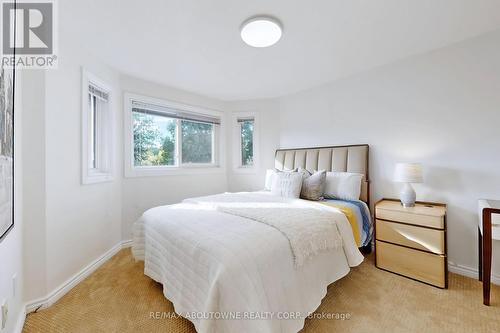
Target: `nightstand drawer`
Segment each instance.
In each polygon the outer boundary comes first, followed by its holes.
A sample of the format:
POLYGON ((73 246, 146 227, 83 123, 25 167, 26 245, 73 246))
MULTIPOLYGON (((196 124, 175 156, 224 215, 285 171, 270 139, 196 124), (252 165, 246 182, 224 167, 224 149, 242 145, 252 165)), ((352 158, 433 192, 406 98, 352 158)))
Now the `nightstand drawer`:
POLYGON ((385 221, 376 219, 376 239, 381 240, 414 248, 439 254, 445 254, 445 232, 442 230, 437 230, 413 226, 404 224, 385 221))
POLYGON ((445 288, 445 256, 428 253, 378 241, 376 241, 376 257, 377 267, 393 272, 424 282, 443 288, 445 288))
POLYGON ((400 222, 429 227, 441 229, 444 229, 444 216, 440 216, 419 214, 415 212, 416 210, 412 208, 406 208, 406 210, 402 210, 386 209, 378 207, 376 209, 376 214, 377 218, 385 220, 400 222))

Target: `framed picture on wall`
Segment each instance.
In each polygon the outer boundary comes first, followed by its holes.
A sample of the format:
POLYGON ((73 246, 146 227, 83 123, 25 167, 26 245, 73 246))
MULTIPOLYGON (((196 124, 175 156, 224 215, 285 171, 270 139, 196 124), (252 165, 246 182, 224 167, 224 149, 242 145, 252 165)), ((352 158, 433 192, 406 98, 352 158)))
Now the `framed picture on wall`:
MULTIPOLYGON (((4 239, 8 233, 14 226, 14 108, 15 86, 15 67, 6 67, 1 61, 0 68, 0 242, 4 239)), ((16 24, 8 28, 14 29, 14 37, 16 24)), ((15 47, 14 54, 4 56, 15 56, 15 47)))

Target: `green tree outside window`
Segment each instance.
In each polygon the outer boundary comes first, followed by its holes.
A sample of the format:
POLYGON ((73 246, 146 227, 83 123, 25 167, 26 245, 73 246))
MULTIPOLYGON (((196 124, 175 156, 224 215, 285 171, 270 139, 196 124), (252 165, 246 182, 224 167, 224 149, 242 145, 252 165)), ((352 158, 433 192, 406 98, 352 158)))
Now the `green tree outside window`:
POLYGON ((241 129, 241 158, 242 166, 253 166, 253 142, 254 120, 249 120, 247 121, 243 121, 240 123, 241 129))

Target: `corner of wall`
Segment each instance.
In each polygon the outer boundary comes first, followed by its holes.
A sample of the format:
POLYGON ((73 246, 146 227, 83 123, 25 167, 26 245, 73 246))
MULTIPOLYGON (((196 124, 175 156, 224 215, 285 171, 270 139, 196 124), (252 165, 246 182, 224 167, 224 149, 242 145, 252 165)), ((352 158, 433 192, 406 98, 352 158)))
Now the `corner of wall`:
POLYGON ((23 118, 30 120, 23 122, 21 131, 22 139, 22 173, 23 177, 22 194, 24 207, 30 207, 30 209, 23 209, 24 218, 23 235, 24 244, 23 248, 24 286, 24 301, 46 294, 46 222, 45 205, 46 201, 45 172, 45 102, 45 70, 23 70, 21 75, 22 83, 22 92, 23 118))

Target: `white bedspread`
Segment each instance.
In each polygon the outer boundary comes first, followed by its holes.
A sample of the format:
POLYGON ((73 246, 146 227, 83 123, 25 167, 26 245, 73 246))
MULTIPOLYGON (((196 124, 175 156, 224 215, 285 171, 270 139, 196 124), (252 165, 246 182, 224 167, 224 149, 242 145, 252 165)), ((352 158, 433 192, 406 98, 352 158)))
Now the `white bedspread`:
POLYGON ((148 210, 135 225, 133 251, 135 258, 145 261, 145 274, 164 285, 164 294, 174 305, 176 312, 193 322, 198 332, 298 332, 303 326, 305 317, 319 306, 329 284, 346 275, 351 267, 360 264, 363 258, 356 246, 349 223, 344 215, 336 209, 304 200, 285 199, 273 196, 265 192, 227 194, 189 199, 180 204, 158 207, 148 210), (278 204, 288 204, 331 212, 342 240, 342 248, 322 252, 309 259, 301 267, 295 268, 289 241, 280 231, 265 224, 241 217, 220 212, 216 208, 222 204, 240 206, 250 202, 267 207, 278 204))

